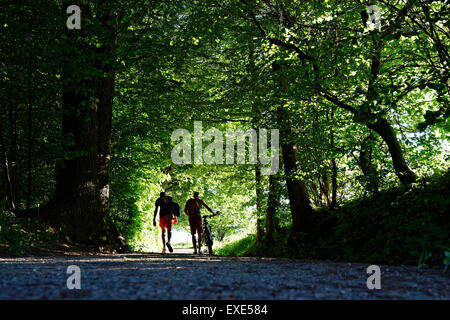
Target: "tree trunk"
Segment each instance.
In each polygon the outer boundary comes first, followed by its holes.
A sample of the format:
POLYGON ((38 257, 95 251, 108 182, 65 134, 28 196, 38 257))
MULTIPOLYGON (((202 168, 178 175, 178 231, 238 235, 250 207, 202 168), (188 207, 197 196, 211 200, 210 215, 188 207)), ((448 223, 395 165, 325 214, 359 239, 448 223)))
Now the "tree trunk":
MULTIPOLYGON (((282 154, 283 160, 291 212, 292 218, 292 232, 294 235, 298 232, 307 232, 309 221, 312 214, 312 206, 306 190, 305 182, 300 180, 293 176, 299 168, 299 162, 297 156, 298 149, 296 143, 292 141, 293 132, 290 120, 290 115, 284 107, 280 106, 277 109, 277 119, 280 130, 282 154)), ((287 91, 287 85, 285 77, 282 74, 285 67, 283 64, 272 62, 273 71, 279 74, 279 85, 281 92, 286 93, 287 91)))
POLYGON ((395 171, 397 176, 403 185, 407 185, 416 181, 417 177, 415 173, 410 169, 405 160, 403 154, 400 144, 396 136, 393 128, 389 121, 382 118, 377 120, 375 124, 367 123, 368 128, 371 129, 381 136, 383 140, 387 145, 390 153, 395 171))
POLYGON ((329 193, 329 184, 328 173, 326 172, 319 176, 319 177, 320 197, 322 201, 322 197, 323 195, 323 200, 321 204, 326 207, 328 207, 330 204, 329 193))
POLYGON ((262 205, 262 179, 261 174, 260 167, 257 163, 257 165, 255 165, 255 180, 256 202, 256 210, 257 220, 256 218, 257 235, 256 240, 261 241, 263 237, 262 221, 261 217, 262 205))
MULTIPOLYGON (((417 176, 408 166, 404 158, 403 152, 395 133, 394 129, 388 120, 383 118, 378 118, 375 123, 366 122, 365 125, 370 129, 379 134, 388 147, 393 164, 395 172, 402 184, 407 185, 417 181, 417 176)), ((332 96, 325 94, 321 95, 329 101, 346 110, 351 112, 355 115, 360 116, 357 110, 351 106, 346 104, 332 96)), ((364 114, 367 115, 371 116, 371 114, 364 114)))
POLYGON ((275 221, 274 217, 280 204, 281 188, 278 175, 269 175, 269 189, 267 206, 266 213, 266 223, 265 227, 266 235, 266 242, 270 244, 274 243, 274 237, 273 237, 275 226, 275 221))
MULTIPOLYGON (((14 179, 13 165, 14 159, 13 155, 16 148, 15 141, 15 117, 13 116, 14 110, 13 104, 14 104, 12 89, 12 81, 8 81, 8 88, 6 92, 6 101, 8 105, 8 109, 6 110, 7 116, 4 123, 1 123, 0 132, 0 143, 2 147, 2 164, 7 194, 7 199, 9 210, 14 213, 17 213, 16 190, 14 179), (9 135, 12 142, 8 141, 8 126, 9 128, 9 135), (7 144, 11 147, 9 149, 7 144)), ((10 55, 11 57, 14 53, 13 47, 10 47, 10 55)))
MULTIPOLYGON (((11 136, 9 152, 5 151, 5 157, 8 153, 8 171, 9 183, 11 190, 11 200, 14 204, 14 211, 16 214, 19 209, 19 196, 17 184, 18 184, 17 173, 17 160, 18 148, 17 141, 16 118, 16 112, 11 100, 10 100, 8 116, 9 114, 10 138, 11 136)), ((5 150, 8 150, 5 146, 5 150)))
MULTIPOLYGON (((417 177, 413 171, 408 166, 404 158, 402 149, 392 126, 388 120, 383 118, 378 118, 374 125, 368 121, 366 124, 369 129, 371 129, 380 135, 387 145, 392 159, 395 172, 402 184, 407 185, 416 181, 417 177)), ((378 78, 381 67, 381 54, 383 46, 382 40, 377 38, 375 35, 372 35, 373 47, 371 69, 371 74, 366 95, 366 100, 375 100, 379 98, 379 94, 375 87, 376 78, 378 78)), ((404 8, 406 11, 409 6, 407 3, 404 8)), ((363 20, 363 25, 367 22, 363 20)))
POLYGON ((332 175, 331 179, 332 191, 331 208, 332 208, 336 207, 337 203, 337 168, 336 159, 334 158, 333 157, 331 161, 332 171, 332 175))
MULTIPOLYGON (((264 189, 263 185, 263 181, 261 173, 261 164, 258 160, 254 167, 255 169, 255 181, 256 203, 256 224, 257 232, 256 239, 258 242, 262 241, 264 236, 262 207, 264 189)), ((254 73, 255 69, 254 48, 250 47, 249 54, 249 60, 248 71, 254 73)), ((252 103, 252 109, 253 117, 252 119, 253 129, 256 130, 258 129, 258 123, 257 116, 258 112, 256 107, 256 103, 252 103)))
MULTIPOLYGON (((112 113, 115 73, 113 66, 115 55, 117 24, 115 3, 100 2, 94 18, 88 5, 80 5, 83 14, 83 18, 97 19, 104 32, 101 47, 97 48, 85 44, 89 35, 85 34, 83 28, 79 30, 66 30, 67 40, 67 47, 72 49, 65 59, 63 74, 63 106, 62 129, 63 137, 69 145, 69 158, 61 163, 56 178, 56 189, 52 198, 42 209, 42 214, 63 225, 72 239, 79 242, 105 245, 109 249, 113 247, 121 251, 128 251, 127 246, 109 216, 109 179, 112 113), (90 69, 91 74, 84 74, 84 80, 78 76, 83 69, 90 69), (80 65, 79 60, 91 67, 80 65)), ((69 3, 64 0, 62 9, 64 13, 69 3)))
MULTIPOLYGON (((331 177, 332 196, 331 203, 331 208, 335 207, 337 203, 337 166, 336 159, 334 156, 331 160, 331 168, 332 172, 331 177)), ((330 116, 331 120, 330 131, 330 146, 332 151, 334 152, 335 145, 334 140, 334 132, 333 128, 334 122, 334 104, 331 108, 331 112, 330 116)))
POLYGON ((7 194, 8 205, 11 212, 16 212, 16 206, 11 179, 9 162, 5 142, 3 136, 3 132, 0 132, 0 143, 2 147, 2 163, 4 175, 7 194))
POLYGON ((260 165, 258 164, 256 165, 255 166, 255 179, 256 201, 256 207, 257 221, 256 219, 257 235, 256 240, 261 241, 263 237, 262 218, 261 220, 262 212, 262 199, 263 195, 262 182, 262 178, 261 174, 260 165))
POLYGON ((31 208, 32 178, 32 161, 33 157, 32 152, 32 142, 33 120, 33 113, 32 100, 33 102, 31 87, 31 83, 33 79, 32 62, 32 57, 33 47, 31 42, 29 46, 28 68, 27 85, 28 102, 28 106, 27 129, 27 145, 28 149, 27 158, 27 177, 26 200, 26 210, 29 214, 31 208))
MULTIPOLYGON (((308 228, 309 219, 312 213, 312 207, 306 189, 305 183, 292 176, 299 169, 299 163, 297 157, 297 145, 291 141, 286 143, 282 143, 282 150, 286 179, 286 183, 290 202, 290 206, 292 217, 292 230, 294 234, 298 232, 306 232, 308 228)), ((293 133, 289 129, 286 136, 290 133, 293 133)), ((281 136, 283 136, 283 131, 281 131, 281 136)))
MULTIPOLYGON (((380 135, 383 140, 387 144, 393 164, 395 172, 402 184, 407 185, 417 181, 417 176, 408 166, 404 158, 402 149, 392 126, 388 120, 383 118, 378 118, 375 123, 366 122, 366 126, 380 135)), ((370 101, 379 99, 379 93, 376 91, 375 86, 376 79, 378 78, 381 67, 381 54, 383 46, 382 39, 372 33, 373 47, 371 61, 371 68, 369 81, 366 96, 366 100, 370 101)), ((365 114, 360 114, 357 109, 327 94, 321 95, 339 107, 351 112, 356 116, 360 117, 361 115, 368 116, 374 116, 369 109, 365 114)), ((401 11, 403 13, 398 15, 396 19, 401 19, 411 5, 411 3, 407 3, 401 11)), ((367 15, 361 14, 363 26, 366 26, 367 19, 367 15)))
POLYGON ((369 188, 370 192, 375 193, 375 194, 379 192, 378 179, 378 174, 372 160, 372 152, 373 146, 372 148, 371 142, 375 140, 371 133, 369 136, 365 138, 361 144, 361 149, 359 157, 359 165, 366 179, 368 188, 369 188))

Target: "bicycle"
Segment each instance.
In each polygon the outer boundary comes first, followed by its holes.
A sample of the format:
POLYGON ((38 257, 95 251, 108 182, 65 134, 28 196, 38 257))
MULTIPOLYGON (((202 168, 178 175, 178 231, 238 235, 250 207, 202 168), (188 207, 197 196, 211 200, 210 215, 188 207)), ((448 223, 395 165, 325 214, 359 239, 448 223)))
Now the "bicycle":
POLYGON ((207 246, 209 255, 213 255, 212 244, 213 246, 213 239, 211 231, 211 228, 208 223, 207 219, 213 217, 213 215, 204 215, 206 216, 202 216, 203 222, 203 229, 204 231, 202 236, 204 240, 204 242, 207 246))

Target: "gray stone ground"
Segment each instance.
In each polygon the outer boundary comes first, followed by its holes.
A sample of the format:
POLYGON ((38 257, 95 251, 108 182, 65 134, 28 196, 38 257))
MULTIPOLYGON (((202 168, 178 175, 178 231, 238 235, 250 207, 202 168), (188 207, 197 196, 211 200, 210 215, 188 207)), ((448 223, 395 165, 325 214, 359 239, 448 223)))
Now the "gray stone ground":
POLYGON ((0 259, 0 299, 247 299, 450 299, 450 283, 449 270, 446 275, 440 270, 423 269, 407 266, 381 266, 381 290, 368 290, 366 286, 367 275, 366 271, 367 265, 360 264, 280 259, 237 258, 193 256, 180 249, 173 254, 135 254, 80 256, 8 258, 0 259), (67 290, 66 281, 69 276, 66 272, 69 265, 78 265, 81 269, 81 290, 67 290))

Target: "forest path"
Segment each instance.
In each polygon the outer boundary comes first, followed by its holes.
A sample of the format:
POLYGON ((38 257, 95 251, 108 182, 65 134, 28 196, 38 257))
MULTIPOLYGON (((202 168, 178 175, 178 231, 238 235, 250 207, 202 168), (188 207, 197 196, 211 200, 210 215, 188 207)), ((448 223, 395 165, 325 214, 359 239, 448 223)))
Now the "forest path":
POLYGON ((176 253, 171 254, 143 253, 85 256, 70 256, 7 258, 0 259, 0 299, 205 299, 450 299, 450 277, 441 270, 420 269, 408 266, 381 266, 381 290, 368 290, 366 286, 367 275, 366 270, 368 265, 352 263, 340 263, 324 261, 308 261, 302 260, 234 257, 196 256, 188 253, 193 249, 178 249, 176 253), (81 271, 81 290, 69 290, 65 284, 69 276, 66 272, 69 265, 78 265, 81 271))

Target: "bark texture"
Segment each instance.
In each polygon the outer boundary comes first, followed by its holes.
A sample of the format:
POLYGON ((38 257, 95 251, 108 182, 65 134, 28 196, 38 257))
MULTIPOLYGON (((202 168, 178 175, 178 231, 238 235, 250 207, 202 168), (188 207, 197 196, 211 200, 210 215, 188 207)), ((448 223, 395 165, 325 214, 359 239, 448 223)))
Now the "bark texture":
MULTIPOLYGON (((88 44, 89 30, 67 30, 67 47, 74 51, 66 53, 63 70, 63 87, 62 100, 63 104, 62 131, 69 156, 59 166, 56 179, 56 189, 52 198, 41 210, 41 215, 62 226, 74 241, 101 245, 108 249, 115 249, 119 251, 128 251, 127 245, 109 216, 109 178, 111 147, 111 130, 115 72, 114 68, 117 28, 117 22, 115 2, 100 1, 93 7, 88 4, 80 5, 84 19, 91 19, 96 22, 101 34, 99 36, 103 44, 98 48, 88 44), (83 67, 89 74, 81 75, 78 70, 83 67)), ((63 1, 63 13, 71 3, 63 1)))
MULTIPOLYGON (((292 230, 293 234, 300 232, 307 232, 310 219, 313 211, 311 203, 306 190, 305 182, 295 177, 294 174, 300 167, 297 154, 298 150, 297 144, 293 140, 293 130, 289 112, 280 105, 277 109, 277 118, 280 131, 282 154, 286 179, 292 219, 292 230)), ((286 78, 282 75, 285 68, 283 64, 273 62, 272 66, 273 71, 278 74, 278 84, 280 93, 287 93, 288 88, 286 78)))

